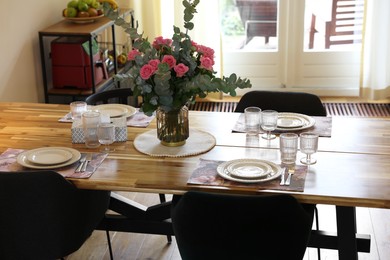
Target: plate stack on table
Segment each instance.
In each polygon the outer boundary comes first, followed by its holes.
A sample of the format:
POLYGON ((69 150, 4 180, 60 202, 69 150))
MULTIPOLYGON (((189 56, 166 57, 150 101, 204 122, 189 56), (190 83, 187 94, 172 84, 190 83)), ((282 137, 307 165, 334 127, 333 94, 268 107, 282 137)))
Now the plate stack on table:
POLYGON ((284 170, 278 165, 272 162, 264 160, 254 159, 237 159, 222 163, 217 167, 217 171, 220 176, 226 179, 233 181, 244 183, 255 183, 266 182, 278 178, 284 170))
POLYGON ((28 168, 37 169, 53 169, 62 167, 70 165, 78 161, 81 156, 80 152, 74 149, 65 147, 44 147, 31 150, 25 151, 19 154, 17 158, 17 162, 21 165, 28 168))
POLYGON ((137 112, 136 108, 135 108, 131 106, 120 104, 101 104, 103 105, 98 105, 93 107, 93 110, 96 111, 100 112, 100 113, 109 115, 111 118, 116 117, 120 117, 125 116, 126 118, 131 116, 135 114, 137 112))
POLYGON ((277 126, 276 130, 283 131, 293 131, 302 130, 310 128, 315 125, 315 119, 309 116, 303 114, 293 113, 285 113, 281 112, 279 113, 278 114, 278 119, 277 126))

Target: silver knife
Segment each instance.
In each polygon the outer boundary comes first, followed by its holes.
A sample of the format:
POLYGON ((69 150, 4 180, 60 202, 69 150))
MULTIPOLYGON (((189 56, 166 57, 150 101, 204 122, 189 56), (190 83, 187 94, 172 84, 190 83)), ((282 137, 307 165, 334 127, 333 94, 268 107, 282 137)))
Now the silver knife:
POLYGON ((86 156, 85 162, 83 164, 81 170, 81 172, 85 172, 87 168, 88 163, 92 160, 93 153, 92 155, 92 153, 88 153, 86 156))
POLYGON ((281 180, 280 184, 281 186, 285 185, 285 172, 286 168, 284 168, 282 169, 281 180))
POLYGON ((75 173, 79 173, 81 170, 84 163, 86 159, 86 156, 84 156, 80 159, 78 167, 76 168, 75 173))

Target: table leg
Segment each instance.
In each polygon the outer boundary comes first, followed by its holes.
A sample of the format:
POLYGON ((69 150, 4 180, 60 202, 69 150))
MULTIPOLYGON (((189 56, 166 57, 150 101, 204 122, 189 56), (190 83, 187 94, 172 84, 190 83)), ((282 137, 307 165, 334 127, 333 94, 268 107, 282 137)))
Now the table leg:
POLYGON ((357 260, 358 258, 357 244, 356 235, 357 232, 356 227, 356 211, 355 207, 336 206, 337 229, 338 235, 338 242, 339 260, 357 260))

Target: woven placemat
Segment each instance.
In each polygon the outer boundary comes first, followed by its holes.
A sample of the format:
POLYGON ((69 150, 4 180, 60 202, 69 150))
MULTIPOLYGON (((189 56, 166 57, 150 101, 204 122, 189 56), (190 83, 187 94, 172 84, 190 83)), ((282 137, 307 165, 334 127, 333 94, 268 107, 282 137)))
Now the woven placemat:
POLYGON ((151 156, 164 157, 180 157, 191 156, 201 154, 206 152, 212 149, 216 144, 216 140, 214 136, 206 132, 200 130, 194 129, 190 129, 189 137, 186 142, 183 146, 175 147, 170 147, 162 145, 157 137, 157 130, 155 129, 141 134, 136 137, 134 141, 134 147, 140 152, 151 156))

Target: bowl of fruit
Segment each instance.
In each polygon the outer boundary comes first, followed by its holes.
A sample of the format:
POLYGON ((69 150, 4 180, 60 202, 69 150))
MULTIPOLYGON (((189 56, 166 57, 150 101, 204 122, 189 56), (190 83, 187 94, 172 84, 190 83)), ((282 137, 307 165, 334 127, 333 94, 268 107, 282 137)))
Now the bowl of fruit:
POLYGON ((102 6, 101 2, 107 2, 115 9, 118 7, 115 0, 72 0, 67 3, 67 8, 64 9, 62 14, 65 19, 71 21, 75 23, 89 23, 101 18, 104 17, 102 6))

